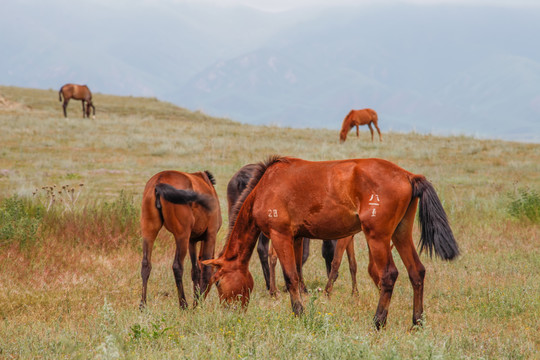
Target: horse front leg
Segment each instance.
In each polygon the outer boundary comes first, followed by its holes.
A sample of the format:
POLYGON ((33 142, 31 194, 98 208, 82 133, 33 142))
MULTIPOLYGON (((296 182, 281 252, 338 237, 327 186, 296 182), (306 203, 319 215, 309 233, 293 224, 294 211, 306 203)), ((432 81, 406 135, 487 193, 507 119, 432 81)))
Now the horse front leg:
POLYGON ((374 140, 374 133, 371 123, 368 123, 368 126, 370 130, 371 134, 371 139, 373 143, 374 140))
POLYGON ((82 102, 82 108, 83 118, 87 117, 86 116, 86 111, 85 102, 84 100, 80 101, 82 102))
POLYGON ((208 228, 206 239, 203 240, 201 244, 201 248, 199 253, 198 264, 203 267, 201 269, 200 284, 200 291, 205 299, 210 290, 210 284, 211 278, 213 274, 213 270, 211 266, 202 265, 201 262, 207 260, 214 259, 214 254, 218 228, 208 228))
POLYGON ((292 309, 295 315, 302 315, 304 308, 300 292, 300 278, 297 269, 295 257, 295 250, 293 244, 295 240, 293 238, 291 234, 284 234, 273 232, 269 235, 272 240, 272 245, 274 248, 283 270, 284 275, 287 288, 290 295, 292 309))
POLYGON ((307 288, 304 282, 302 271, 303 265, 304 253, 303 248, 304 242, 304 238, 300 237, 302 238, 295 238, 294 241, 295 260, 296 266, 296 270, 298 274, 299 278, 299 290, 304 293, 307 293, 307 288))
POLYGON ((258 242, 257 247, 257 251, 261 265, 263 274, 265 281, 267 290, 271 290, 270 282, 270 278, 269 253, 269 244, 270 240, 261 232, 258 242))

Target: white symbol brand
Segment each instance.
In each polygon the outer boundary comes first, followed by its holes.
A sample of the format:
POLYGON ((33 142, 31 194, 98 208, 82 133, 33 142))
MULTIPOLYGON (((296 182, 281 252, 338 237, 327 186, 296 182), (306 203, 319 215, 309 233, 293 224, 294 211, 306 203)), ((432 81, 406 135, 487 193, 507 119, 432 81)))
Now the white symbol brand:
POLYGON ((278 217, 278 214, 277 209, 269 209, 268 212, 268 217, 278 217))
POLYGON ((378 195, 376 194, 372 194, 369 200, 370 201, 369 204, 371 206, 377 206, 381 205, 379 203, 380 200, 378 195))
POLYGON ((370 216, 375 217, 376 215, 376 208, 373 208, 372 213, 372 215, 370 216))

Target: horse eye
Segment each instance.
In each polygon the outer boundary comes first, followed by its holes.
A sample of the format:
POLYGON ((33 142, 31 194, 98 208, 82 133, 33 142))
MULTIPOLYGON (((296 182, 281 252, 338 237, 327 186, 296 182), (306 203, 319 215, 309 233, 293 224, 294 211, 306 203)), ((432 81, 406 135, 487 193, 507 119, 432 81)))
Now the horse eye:
POLYGON ((220 280, 216 281, 215 285, 216 283, 216 287, 218 287, 219 289, 220 284, 220 280))

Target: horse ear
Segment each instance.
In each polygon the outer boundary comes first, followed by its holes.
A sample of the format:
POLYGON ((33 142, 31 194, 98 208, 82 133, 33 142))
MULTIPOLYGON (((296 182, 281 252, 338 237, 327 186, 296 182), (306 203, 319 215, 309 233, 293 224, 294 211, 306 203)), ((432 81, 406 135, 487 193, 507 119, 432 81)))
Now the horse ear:
POLYGON ((223 265, 223 260, 219 258, 215 259, 205 260, 201 262, 204 265, 208 266, 212 266, 216 268, 221 268, 223 265))

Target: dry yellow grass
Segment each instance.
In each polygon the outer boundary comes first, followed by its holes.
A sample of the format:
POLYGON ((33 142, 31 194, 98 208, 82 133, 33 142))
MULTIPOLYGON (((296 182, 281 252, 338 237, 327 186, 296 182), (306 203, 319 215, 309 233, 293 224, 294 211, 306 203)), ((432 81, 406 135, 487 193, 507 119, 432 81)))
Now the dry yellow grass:
MULTIPOLYGON (((220 309, 214 288, 202 309, 178 311, 172 272, 172 241, 164 231, 157 243, 149 289, 149 309, 141 314, 137 307, 140 294, 140 255, 135 218, 126 232, 113 232, 107 222, 84 221, 59 215, 64 221, 58 232, 42 233, 38 245, 22 250, 15 246, 0 247, 0 357, 15 358, 116 358, 302 358, 525 358, 536 358, 539 349, 540 279, 540 240, 538 224, 512 219, 506 209, 519 188, 540 189, 540 145, 476 139, 464 136, 445 137, 385 132, 384 119, 379 119, 385 142, 371 144, 368 129, 363 129, 358 140, 351 132, 346 143, 339 146, 338 131, 250 126, 189 111, 152 99, 95 95, 96 119, 82 119, 78 101, 68 107, 69 120, 63 118, 56 90, 40 90, 0 87, 0 94, 11 106, 0 106, 0 200, 15 195, 30 196, 35 189, 48 185, 83 185, 76 211, 93 211, 118 199, 121 190, 138 206, 144 184, 153 173, 170 168, 185 171, 210 170, 215 176, 225 222, 226 218, 226 184, 234 172, 244 164, 259 161, 275 153, 314 160, 371 157, 385 158, 413 172, 424 174, 433 182, 444 204, 463 254, 456 262, 446 263, 421 256, 427 270, 425 293, 426 329, 415 333, 407 333, 412 312, 412 292, 404 267, 394 254, 400 273, 394 292, 387 329, 377 334, 370 325, 378 295, 366 271, 367 255, 362 233, 356 236, 360 296, 351 299, 348 273, 345 260, 331 300, 314 291, 306 300, 308 313, 301 320, 291 316, 288 296, 282 293, 277 301, 266 295, 258 259, 250 262, 256 285, 253 299, 246 314, 220 309), (77 235, 61 236, 61 231, 77 235)), ((307 286, 314 290, 325 285, 326 277, 318 242, 314 242, 305 271, 307 286)), ((189 264, 186 260, 185 286, 190 294, 189 264)), ((225 226, 218 237, 223 242, 225 226)))

